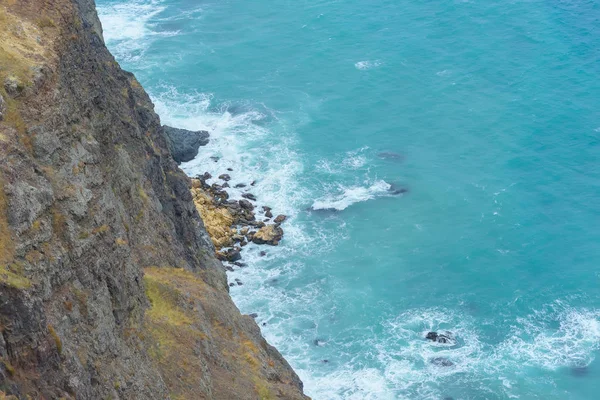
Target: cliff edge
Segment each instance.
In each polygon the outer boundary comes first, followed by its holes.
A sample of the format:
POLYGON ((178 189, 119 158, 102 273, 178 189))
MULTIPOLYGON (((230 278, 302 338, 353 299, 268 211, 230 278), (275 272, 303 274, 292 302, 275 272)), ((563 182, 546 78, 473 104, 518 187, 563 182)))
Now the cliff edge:
POLYGON ((148 96, 132 74, 123 71, 105 47, 93 0, 0 0, 0 332, 0 398, 81 399, 304 399, 301 381, 280 354, 264 340, 252 317, 241 315, 229 297, 224 270, 195 207, 190 190, 190 182, 172 158, 162 128, 148 96))

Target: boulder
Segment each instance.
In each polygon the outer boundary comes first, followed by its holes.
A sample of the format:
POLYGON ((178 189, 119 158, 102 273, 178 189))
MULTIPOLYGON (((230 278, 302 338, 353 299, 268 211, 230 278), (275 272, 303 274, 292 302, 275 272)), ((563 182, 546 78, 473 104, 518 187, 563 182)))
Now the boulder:
POLYGON ((235 185, 234 188, 242 188, 246 187, 246 184, 242 183, 239 183, 235 185))
POLYGON ((253 194, 249 193, 245 193, 241 195, 243 196, 242 197, 246 199, 253 200, 251 201, 255 201, 257 200, 255 196, 253 194))
POLYGON ((427 332, 426 339, 427 339, 435 342, 447 344, 445 343, 453 343, 453 340, 449 333, 443 334, 439 334, 436 332, 427 332))
POLYGON ((265 212, 265 216, 268 218, 272 218, 273 216, 273 215, 271 211, 272 210, 268 210, 265 212))
POLYGON ((235 249, 230 249, 223 251, 217 252, 216 254, 218 259, 222 261, 236 262, 237 261, 241 259, 240 249, 238 248, 233 248, 235 249))
POLYGON ((175 128, 164 125, 163 130, 169 148, 174 159, 178 164, 193 160, 198 153, 199 147, 208 144, 209 140, 209 133, 206 131, 190 131, 188 130, 175 128))
POLYGON ((230 175, 226 174, 220 174, 218 178, 227 182, 228 181, 231 179, 230 175))
POLYGON ((243 199, 239 201, 239 205, 245 210, 251 211, 255 208, 254 207, 248 200, 244 199, 243 199))
POLYGON ((252 237, 252 241, 256 244, 267 244, 275 246, 279 244, 279 242, 282 238, 284 233, 280 227, 276 225, 266 225, 258 230, 252 237))
POLYGON ((276 224, 280 224, 284 222, 287 218, 287 216, 283 215, 278 215, 274 220, 274 221, 276 224))

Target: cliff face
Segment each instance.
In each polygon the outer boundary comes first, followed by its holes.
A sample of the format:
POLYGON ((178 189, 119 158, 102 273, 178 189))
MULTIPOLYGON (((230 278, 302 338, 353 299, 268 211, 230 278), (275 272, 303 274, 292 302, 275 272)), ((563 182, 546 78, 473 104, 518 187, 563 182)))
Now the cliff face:
POLYGON ((169 152, 159 120, 146 93, 132 74, 122 71, 105 47, 93 0, 0 0, 0 333, 0 398, 11 394, 18 398, 137 399, 189 398, 226 399, 303 399, 301 382, 278 352, 265 342, 252 318, 240 314, 228 295, 225 274, 191 198, 189 179, 178 169, 169 152))

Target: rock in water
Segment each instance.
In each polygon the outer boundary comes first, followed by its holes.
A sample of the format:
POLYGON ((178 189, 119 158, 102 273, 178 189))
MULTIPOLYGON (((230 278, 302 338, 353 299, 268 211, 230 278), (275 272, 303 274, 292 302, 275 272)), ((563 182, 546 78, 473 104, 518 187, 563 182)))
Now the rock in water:
POLYGON ((433 358, 431 361, 431 363, 438 366, 449 367, 454 365, 454 363, 446 358, 442 357, 436 357, 438 358, 433 358))
POLYGON ((439 334, 436 332, 427 332, 426 339, 436 342, 441 343, 447 344, 445 343, 453 343, 453 339, 447 331, 446 334, 439 334))
POLYGON ((278 215, 274 220, 274 221, 276 224, 280 224, 284 222, 287 218, 287 216, 283 215, 278 215))
POLYGON ((175 128, 164 125, 163 130, 168 146, 175 161, 180 164, 180 163, 190 161, 198 154, 199 147, 208 144, 209 140, 209 133, 206 131, 191 131, 183 129, 175 128))
POLYGON ((278 226, 274 225, 266 225, 258 230, 253 236, 252 241, 256 244, 267 244, 275 246, 279 244, 279 242, 282 238, 284 233, 282 229, 278 226))

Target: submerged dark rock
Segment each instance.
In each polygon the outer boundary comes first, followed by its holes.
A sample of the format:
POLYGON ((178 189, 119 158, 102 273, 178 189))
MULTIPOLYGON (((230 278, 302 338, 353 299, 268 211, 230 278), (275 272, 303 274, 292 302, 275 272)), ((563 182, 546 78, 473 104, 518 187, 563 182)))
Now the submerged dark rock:
POLYGON ((439 334, 436 332, 432 331, 427 333, 426 338, 427 339, 435 342, 447 344, 445 343, 453 343, 454 341, 452 337, 451 338, 450 333, 446 332, 445 334, 439 334))
POLYGON ((387 190, 393 195, 397 195, 406 193, 409 191, 408 188, 404 187, 394 183, 392 183, 391 185, 390 183, 390 188, 387 190))
POLYGON ((168 146, 175 161, 180 164, 180 163, 190 161, 194 159, 198 153, 199 147, 208 144, 209 140, 209 133, 206 131, 191 131, 183 129, 175 128, 163 125, 163 130, 168 146))
POLYGON ((242 197, 253 201, 256 201, 257 199, 253 194, 249 193, 246 193, 242 194, 242 197))
POLYGON ((454 363, 448 359, 444 357, 436 357, 429 361, 433 364, 439 366, 447 367, 454 366, 454 363))

